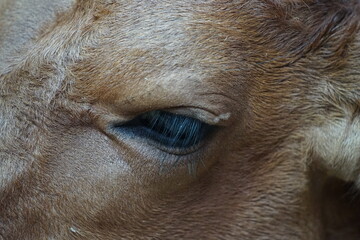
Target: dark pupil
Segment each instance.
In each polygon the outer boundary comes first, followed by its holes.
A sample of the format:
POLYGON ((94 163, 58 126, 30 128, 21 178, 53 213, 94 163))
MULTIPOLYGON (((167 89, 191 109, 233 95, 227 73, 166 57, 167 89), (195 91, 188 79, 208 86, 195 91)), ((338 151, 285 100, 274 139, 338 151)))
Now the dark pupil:
POLYGON ((210 132, 211 126, 193 118, 187 117, 182 115, 174 114, 162 111, 153 111, 144 114, 123 125, 118 125, 114 127, 130 131, 136 135, 148 138, 161 144, 168 147, 181 148, 188 148, 197 144, 210 132))

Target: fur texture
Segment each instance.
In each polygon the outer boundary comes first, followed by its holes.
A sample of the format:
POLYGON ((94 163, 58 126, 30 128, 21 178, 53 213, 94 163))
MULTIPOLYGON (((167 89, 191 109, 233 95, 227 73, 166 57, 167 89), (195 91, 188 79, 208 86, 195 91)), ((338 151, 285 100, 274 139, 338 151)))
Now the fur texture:
POLYGON ((198 0, 171 1, 109 0, 39 1, 28 8, 27 1, 0 0, 0 239, 285 239, 360 239, 360 214, 358 189, 360 185, 359 121, 360 117, 360 2, 356 0, 287 0, 242 1, 198 0), (187 154, 176 154, 152 145, 144 138, 112 133, 108 128, 115 123, 125 123, 144 113, 157 110, 167 111, 195 118, 219 128, 198 150, 187 154), (188 173, 188 163, 197 162, 196 175, 188 173))

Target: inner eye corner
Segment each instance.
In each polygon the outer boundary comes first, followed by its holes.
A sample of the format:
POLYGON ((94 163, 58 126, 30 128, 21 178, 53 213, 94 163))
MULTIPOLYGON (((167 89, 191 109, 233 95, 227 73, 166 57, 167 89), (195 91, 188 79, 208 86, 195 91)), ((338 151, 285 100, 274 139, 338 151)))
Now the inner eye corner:
POLYGON ((198 119, 175 113, 171 113, 163 110, 155 110, 141 114, 129 121, 124 123, 116 123, 112 125, 112 128, 118 132, 128 134, 148 139, 163 148, 164 147, 169 149, 186 150, 198 146, 214 131, 215 126, 205 123, 198 119))

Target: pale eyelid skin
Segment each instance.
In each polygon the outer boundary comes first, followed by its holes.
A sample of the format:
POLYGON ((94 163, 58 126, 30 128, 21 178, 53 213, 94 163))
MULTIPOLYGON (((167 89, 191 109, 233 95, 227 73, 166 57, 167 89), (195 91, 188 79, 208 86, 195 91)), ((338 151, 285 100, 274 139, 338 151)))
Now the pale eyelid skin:
POLYGON ((221 113, 210 112, 209 110, 205 110, 204 108, 194 107, 188 106, 190 107, 177 107, 165 109, 164 110, 172 113, 179 114, 197 119, 205 123, 210 125, 221 126, 228 126, 232 121, 231 115, 232 117, 232 115, 230 111, 225 111, 221 113))

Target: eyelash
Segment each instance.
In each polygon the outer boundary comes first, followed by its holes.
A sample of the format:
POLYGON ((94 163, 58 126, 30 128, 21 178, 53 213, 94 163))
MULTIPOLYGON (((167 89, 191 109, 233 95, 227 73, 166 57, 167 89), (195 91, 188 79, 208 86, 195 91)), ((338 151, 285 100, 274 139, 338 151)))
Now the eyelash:
POLYGON ((173 149, 184 150, 195 147, 201 143, 213 130, 215 127, 204 123, 197 119, 163 111, 153 111, 151 112, 145 113, 124 124, 116 124, 112 127, 116 130, 129 132, 138 136, 149 139, 166 148, 173 149))

